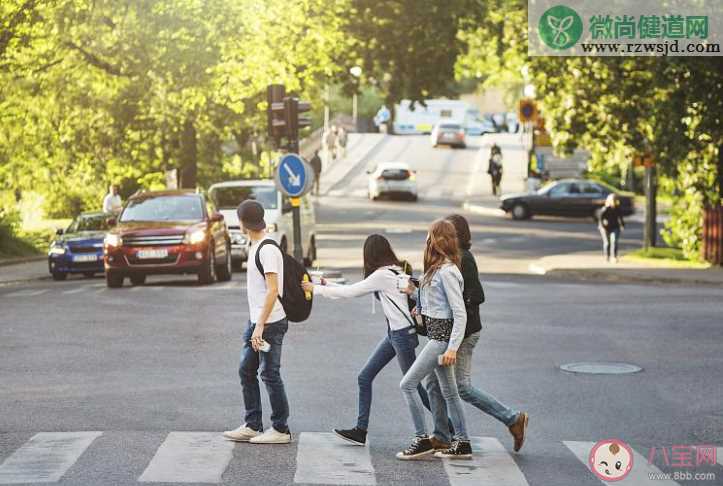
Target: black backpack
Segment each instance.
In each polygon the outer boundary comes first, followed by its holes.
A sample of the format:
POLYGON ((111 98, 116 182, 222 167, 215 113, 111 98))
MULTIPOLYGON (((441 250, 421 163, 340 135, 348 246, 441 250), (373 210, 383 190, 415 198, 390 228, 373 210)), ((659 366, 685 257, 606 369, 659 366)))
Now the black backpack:
POLYGON ((283 259, 283 296, 278 296, 278 299, 282 306, 289 321, 296 322, 301 322, 309 318, 312 307, 312 298, 307 299, 301 283, 305 276, 310 281, 310 277, 305 267, 291 256, 281 250, 280 246, 273 240, 267 239, 261 242, 256 252, 255 261, 256 267, 262 275, 266 275, 260 260, 260 252, 263 247, 268 244, 276 247, 281 251, 283 259))

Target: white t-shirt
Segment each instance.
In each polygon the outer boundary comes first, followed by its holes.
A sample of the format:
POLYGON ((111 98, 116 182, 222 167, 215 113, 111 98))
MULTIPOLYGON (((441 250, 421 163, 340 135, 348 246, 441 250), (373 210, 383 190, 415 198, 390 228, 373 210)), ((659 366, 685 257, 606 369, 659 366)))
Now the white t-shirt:
POLYGON ((104 197, 103 204, 103 212, 109 213, 121 211, 122 207, 122 201, 120 195, 113 195, 109 193, 104 197))
MULTIPOLYGON (((257 323, 262 313, 266 296, 267 288, 265 276, 260 273, 255 262, 257 252, 262 240, 251 244, 247 264, 247 292, 249 308, 250 322, 257 323)), ((278 282, 279 295, 283 295, 283 257, 280 250, 273 245, 267 244, 261 249, 260 256, 260 260, 263 268, 266 273, 276 273, 278 282)), ((270 323, 278 321, 286 317, 286 315, 280 302, 276 299, 272 311, 265 323, 270 323)))

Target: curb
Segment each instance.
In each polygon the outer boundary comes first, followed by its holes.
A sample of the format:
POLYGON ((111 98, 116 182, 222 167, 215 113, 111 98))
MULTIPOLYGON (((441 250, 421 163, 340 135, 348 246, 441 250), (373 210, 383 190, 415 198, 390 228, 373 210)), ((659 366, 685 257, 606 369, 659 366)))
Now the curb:
POLYGON ((505 217, 506 213, 502 209, 496 208, 492 208, 484 206, 472 204, 465 202, 462 206, 464 210, 474 213, 488 216, 499 217, 505 217))
POLYGON ((545 269, 538 265, 530 264, 530 274, 542 275, 552 278, 565 278, 586 281, 592 280, 613 283, 642 283, 664 285, 688 285, 695 286, 699 285, 712 286, 720 286, 722 281, 717 281, 702 279, 687 279, 656 277, 648 277, 640 275, 625 275, 605 271, 587 270, 559 269, 545 269), (538 273, 533 270, 533 266, 542 273, 538 273))
POLYGON ((5 259, 0 259, 0 267, 9 266, 19 264, 28 263, 36 261, 40 261, 45 259, 48 257, 45 255, 40 255, 36 256, 25 257, 5 259))

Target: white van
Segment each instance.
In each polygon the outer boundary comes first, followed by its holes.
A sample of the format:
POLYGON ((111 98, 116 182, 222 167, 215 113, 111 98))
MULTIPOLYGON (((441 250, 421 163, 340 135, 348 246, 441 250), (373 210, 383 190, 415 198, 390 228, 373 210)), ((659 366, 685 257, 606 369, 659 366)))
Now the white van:
MULTIPOLYGON (((209 196, 224 217, 231 240, 232 248, 232 260, 236 269, 240 269, 242 262, 247 261, 249 241, 242 232, 237 213, 237 206, 245 200, 251 198, 261 203, 265 211, 266 231, 281 247, 286 252, 293 255, 294 246, 292 209, 289 199, 278 190, 272 180, 240 180, 219 183, 212 185, 208 192, 209 196)), ((305 265, 311 266, 316 257, 315 214, 313 204, 308 196, 303 196, 301 200, 301 216, 302 246, 305 265)))

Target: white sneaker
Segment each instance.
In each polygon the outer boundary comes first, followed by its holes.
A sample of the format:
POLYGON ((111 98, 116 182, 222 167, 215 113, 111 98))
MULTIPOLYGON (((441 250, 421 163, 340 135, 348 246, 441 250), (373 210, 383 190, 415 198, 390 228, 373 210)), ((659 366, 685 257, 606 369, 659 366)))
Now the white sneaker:
POLYGON ((284 433, 278 432, 272 427, 271 427, 265 431, 261 434, 256 436, 249 440, 250 443, 257 444, 287 444, 291 442, 291 436, 290 432, 284 433))
POLYGON ((245 423, 236 429, 228 431, 223 432, 223 436, 227 439, 232 441, 241 442, 248 442, 255 437, 260 435, 262 433, 249 428, 245 423))

